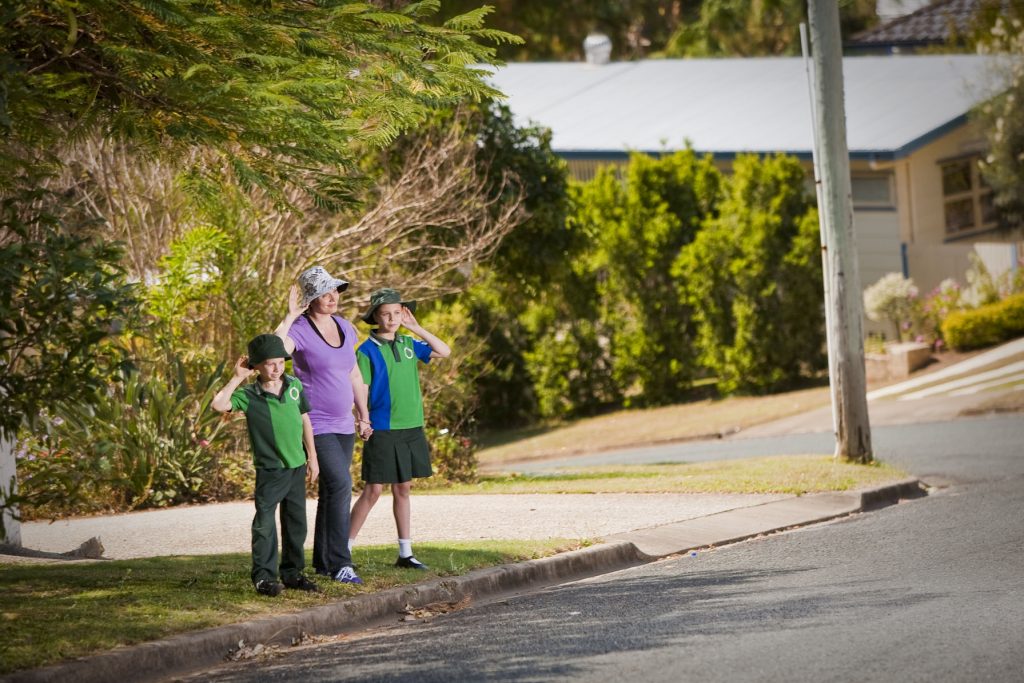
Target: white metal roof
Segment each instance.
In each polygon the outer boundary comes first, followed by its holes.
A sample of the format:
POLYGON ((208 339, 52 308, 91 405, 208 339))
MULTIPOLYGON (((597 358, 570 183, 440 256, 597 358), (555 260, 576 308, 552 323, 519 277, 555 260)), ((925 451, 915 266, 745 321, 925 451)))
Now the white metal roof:
MULTIPOLYGON (((490 81, 509 97, 507 101, 518 122, 533 121, 552 129, 554 151, 568 156, 617 155, 629 150, 652 152, 682 148, 688 139, 697 151, 726 155, 742 152, 811 154, 812 136, 808 83, 802 58, 649 60, 593 65, 575 62, 547 63, 513 63, 496 70, 490 81)), ((993 59, 974 55, 844 57, 848 147, 852 156, 888 158, 901 157, 938 135, 965 122, 967 112, 991 90, 993 59)))

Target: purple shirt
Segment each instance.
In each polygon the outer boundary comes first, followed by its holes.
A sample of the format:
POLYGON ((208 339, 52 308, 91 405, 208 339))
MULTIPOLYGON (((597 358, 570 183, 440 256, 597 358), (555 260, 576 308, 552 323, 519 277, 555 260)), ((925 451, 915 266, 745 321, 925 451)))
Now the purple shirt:
POLYGON ((340 330, 343 341, 340 348, 329 345, 308 318, 304 315, 295 320, 287 334, 296 344, 292 355, 294 373, 302 383, 310 407, 309 416, 311 420, 314 434, 352 434, 356 431, 353 410, 353 394, 350 375, 355 365, 355 345, 357 333, 353 325, 342 317, 332 316, 340 330))

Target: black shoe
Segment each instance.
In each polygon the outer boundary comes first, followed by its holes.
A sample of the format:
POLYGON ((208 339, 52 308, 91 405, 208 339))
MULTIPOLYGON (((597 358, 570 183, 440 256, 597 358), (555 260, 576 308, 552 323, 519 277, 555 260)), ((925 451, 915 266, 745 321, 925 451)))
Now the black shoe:
POLYGON ((268 579, 264 579, 255 583, 255 589, 259 594, 274 597, 280 595, 285 586, 282 583, 268 579))
POLYGON ((413 556, 407 557, 399 557, 395 563, 395 567, 421 570, 425 571, 429 569, 428 566, 420 562, 413 556))
POLYGON ((284 580, 284 587, 288 589, 298 590, 308 592, 320 592, 320 587, 304 575, 299 575, 297 578, 284 580))

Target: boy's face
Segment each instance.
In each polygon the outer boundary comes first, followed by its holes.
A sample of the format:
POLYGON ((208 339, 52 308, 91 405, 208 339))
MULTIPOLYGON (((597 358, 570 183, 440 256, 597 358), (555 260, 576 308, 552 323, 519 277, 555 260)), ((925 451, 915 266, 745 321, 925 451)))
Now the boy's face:
POLYGON ((255 365, 254 368, 258 373, 261 382, 271 382, 279 380, 283 375, 285 367, 285 358, 272 358, 255 365))
POLYGON ((402 317, 402 305, 397 302, 392 304, 382 304, 376 310, 374 316, 379 326, 381 332, 389 333, 396 332, 401 325, 402 317))

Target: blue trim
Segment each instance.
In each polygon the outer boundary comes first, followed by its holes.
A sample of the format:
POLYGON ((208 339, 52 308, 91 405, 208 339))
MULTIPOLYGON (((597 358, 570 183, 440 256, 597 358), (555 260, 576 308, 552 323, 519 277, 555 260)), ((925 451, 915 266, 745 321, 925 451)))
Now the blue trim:
POLYGON ((901 241, 900 246, 900 253, 902 273, 903 277, 906 279, 910 277, 909 270, 908 247, 907 243, 901 241))
POLYGON ((369 384, 368 407, 371 424, 375 430, 390 430, 391 401, 388 371, 379 347, 371 338, 360 345, 359 352, 364 354, 369 360, 371 365, 371 380, 369 384))

